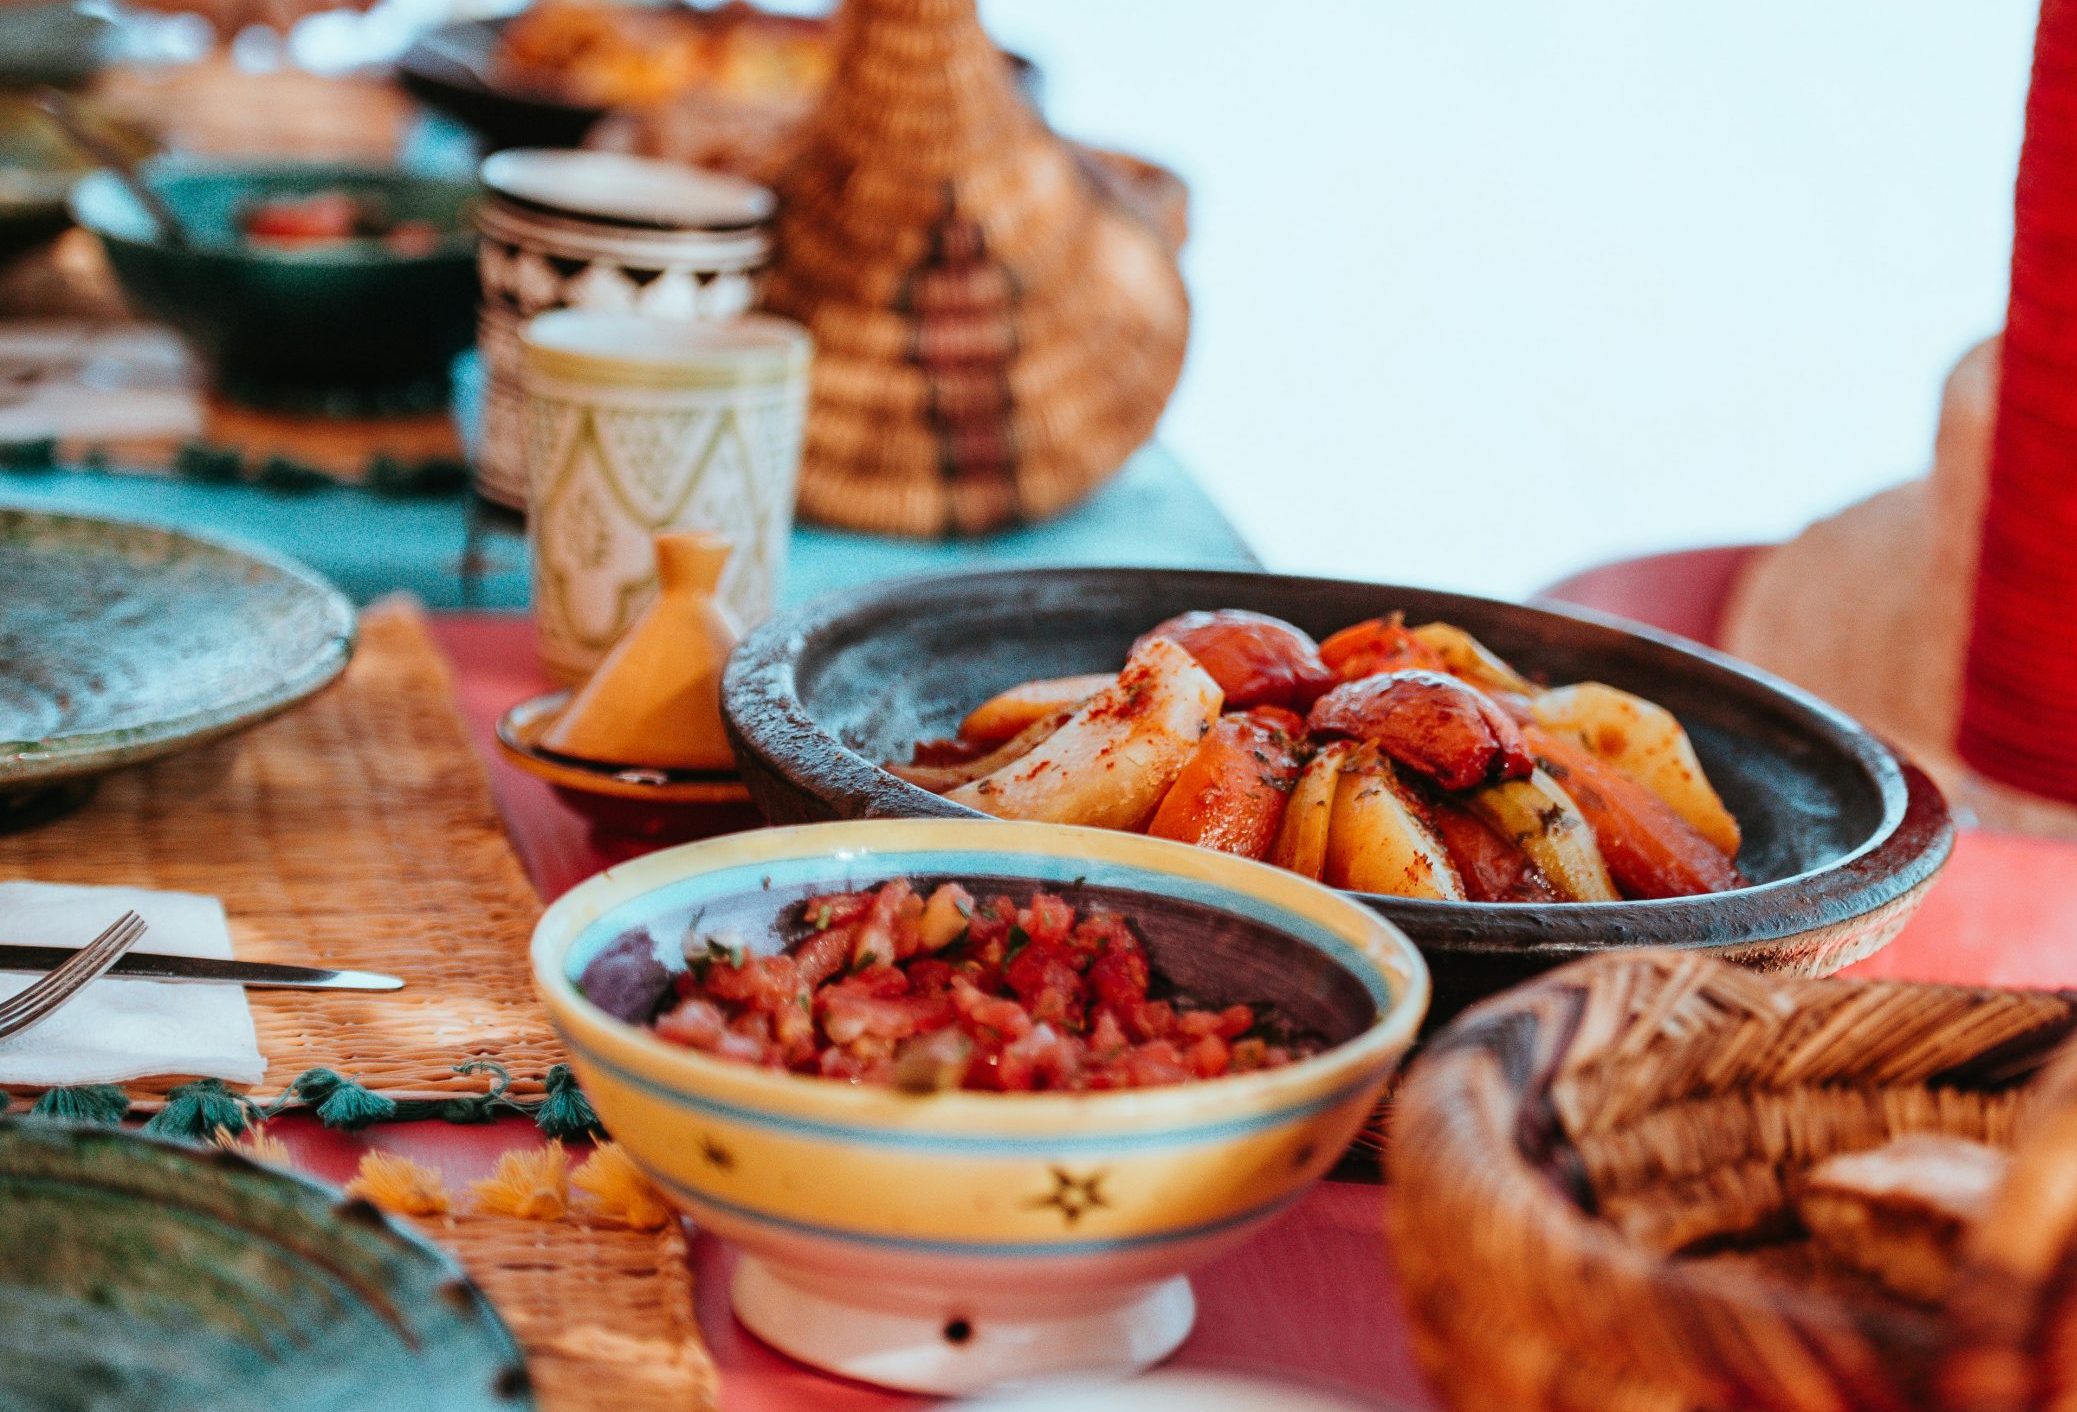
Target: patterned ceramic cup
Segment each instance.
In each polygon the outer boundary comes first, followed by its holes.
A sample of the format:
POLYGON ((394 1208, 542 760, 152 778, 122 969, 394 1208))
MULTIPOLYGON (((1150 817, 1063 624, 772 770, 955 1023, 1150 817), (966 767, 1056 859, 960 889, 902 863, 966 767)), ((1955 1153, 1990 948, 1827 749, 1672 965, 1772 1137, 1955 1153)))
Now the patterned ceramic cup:
POLYGON ((478 261, 483 291, 477 338, 485 374, 482 442, 477 457, 477 490, 488 499, 523 510, 528 496, 522 418, 520 328, 534 315, 566 308, 699 320, 731 319, 750 309, 769 250, 768 221, 774 203, 769 190, 734 177, 615 153, 521 149, 498 153, 485 162, 481 173, 487 194, 479 209, 478 261))
POLYGON ((540 316, 523 329, 524 442, 529 481, 529 536, 533 550, 534 611, 541 659, 556 676, 573 681, 591 672, 656 591, 652 535, 659 530, 705 530, 727 537, 734 546, 718 595, 743 630, 765 619, 773 607, 787 549, 806 409, 811 341, 800 325, 762 315, 713 324, 569 310, 540 316))

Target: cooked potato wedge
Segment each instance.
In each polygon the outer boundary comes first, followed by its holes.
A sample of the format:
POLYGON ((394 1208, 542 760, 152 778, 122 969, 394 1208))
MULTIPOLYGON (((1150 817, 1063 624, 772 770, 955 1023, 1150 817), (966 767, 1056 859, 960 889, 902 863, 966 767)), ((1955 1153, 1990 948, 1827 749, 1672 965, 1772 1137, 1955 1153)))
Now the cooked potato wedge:
POLYGON ((1525 732, 1539 763, 1580 810, 1594 836, 1609 873, 1624 895, 1633 898, 1665 898, 1723 892, 1746 884, 1732 862, 1657 795, 1569 737, 1531 725, 1525 732))
POLYGON ((1002 769, 1031 751, 1066 723, 1073 713, 1070 708, 1062 708, 1032 723, 1014 737, 973 760, 947 765, 889 764, 883 768, 912 784, 942 794, 1002 769))
POLYGON ((1334 741, 1322 747, 1305 767, 1292 790, 1269 861, 1314 880, 1323 876, 1332 812, 1342 765, 1353 747, 1346 741, 1334 741))
POLYGON ((1725 856, 1735 859, 1741 843, 1740 829, 1709 781, 1683 727, 1670 711, 1655 703, 1602 683, 1586 682, 1542 692, 1530 706, 1535 722, 1546 730, 1569 737, 1660 798, 1725 856))
POLYGON ((1331 808, 1322 880, 1333 886, 1396 896, 1459 900, 1465 897, 1464 886, 1442 842, 1419 813, 1416 803, 1397 778, 1395 765, 1372 747, 1353 750, 1340 771, 1331 808))
POLYGON ((1146 823, 1221 711, 1221 689, 1185 650, 1167 639, 1155 638, 1138 646, 1115 682, 1081 704, 1056 732, 1011 765, 949 792, 949 798, 998 817, 1136 830, 1146 823))
POLYGON ((1409 628, 1410 635, 1439 656, 1450 673, 1478 687, 1525 696, 1534 696, 1541 690, 1466 631, 1449 623, 1433 622, 1409 628))
POLYGON ((1028 681, 998 694, 971 711, 962 722, 957 733, 963 739, 991 744, 1012 740, 1035 723, 1063 710, 1070 710, 1113 683, 1117 676, 1108 673, 1028 681))
POLYGON ((1462 796, 1462 802, 1487 823, 1521 847, 1565 901, 1612 901, 1621 900, 1589 825, 1574 802, 1547 772, 1539 768, 1527 778, 1491 785, 1462 796))

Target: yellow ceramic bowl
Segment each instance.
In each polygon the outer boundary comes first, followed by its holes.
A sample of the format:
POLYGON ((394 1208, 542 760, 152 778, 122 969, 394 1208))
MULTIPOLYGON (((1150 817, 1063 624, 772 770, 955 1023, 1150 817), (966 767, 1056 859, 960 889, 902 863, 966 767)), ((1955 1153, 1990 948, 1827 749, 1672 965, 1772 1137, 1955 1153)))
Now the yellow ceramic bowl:
POLYGON ((1187 1334, 1195 1311, 1183 1273, 1245 1238, 1292 1202, 1333 1164, 1363 1123, 1424 1015, 1430 987, 1420 955, 1400 931, 1361 905, 1288 872, 1193 847, 1113 832, 992 821, 883 819, 737 834, 661 852, 612 868, 563 896, 539 922, 532 951, 537 983, 586 1089, 611 1134, 700 1225, 742 1247, 733 1296, 744 1323, 790 1354, 857 1378, 926 1391, 964 1392, 1025 1376, 1129 1371, 1162 1358, 1187 1334), (1142 934, 1157 972, 1207 1002, 1263 1001, 1342 1042, 1290 1067, 1173 1087, 1089 1094, 906 1093, 744 1066, 670 1044, 592 1004, 575 983, 602 950, 638 927, 674 947, 697 917, 699 933, 776 947, 773 922, 799 898, 899 877, 960 879, 979 892, 1050 888, 1124 914, 1142 934))

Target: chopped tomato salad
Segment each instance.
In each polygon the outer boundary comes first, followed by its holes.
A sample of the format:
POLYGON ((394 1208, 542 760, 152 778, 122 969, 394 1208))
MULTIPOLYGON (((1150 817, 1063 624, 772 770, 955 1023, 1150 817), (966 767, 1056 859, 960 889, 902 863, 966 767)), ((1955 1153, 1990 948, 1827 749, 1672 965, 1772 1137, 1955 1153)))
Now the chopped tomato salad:
POLYGON ((1001 894, 978 900, 958 883, 942 883, 925 893, 899 878, 875 889, 810 898, 799 907, 798 935, 781 955, 747 956, 710 942, 673 981, 652 1024, 657 1035, 698 1050, 770 1068, 919 1090, 1094 1091, 1166 1085, 1279 1066, 1318 1049, 1249 1005, 1206 1008, 1174 994, 1157 998, 1158 985, 1141 942, 1124 918, 1041 890, 1022 905, 1001 894))

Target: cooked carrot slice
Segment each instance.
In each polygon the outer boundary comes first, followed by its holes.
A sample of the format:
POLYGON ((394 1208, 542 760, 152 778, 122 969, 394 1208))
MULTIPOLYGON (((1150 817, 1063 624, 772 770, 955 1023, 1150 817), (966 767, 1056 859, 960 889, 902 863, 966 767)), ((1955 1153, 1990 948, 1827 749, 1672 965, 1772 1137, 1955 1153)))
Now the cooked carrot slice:
POLYGON ((1265 857, 1275 841, 1292 788, 1301 768, 1289 736, 1251 714, 1228 714, 1215 723, 1181 771, 1148 827, 1149 834, 1257 859, 1265 857))
POLYGON ((1661 798, 1569 739, 1533 726, 1524 731, 1531 750, 1543 768, 1573 800, 1595 836, 1611 876, 1624 894, 1634 898, 1676 897, 1724 891, 1745 885, 1745 879, 1726 857, 1661 798))
POLYGON ((1342 629, 1320 643, 1319 658, 1345 682, 1381 673, 1406 669, 1449 670, 1442 656, 1404 626, 1403 614, 1395 613, 1385 617, 1367 620, 1342 629))
POLYGON ((1457 869, 1468 898, 1475 901, 1557 901, 1559 897, 1519 844, 1503 837, 1471 811, 1446 796, 1430 796, 1428 816, 1457 869))

